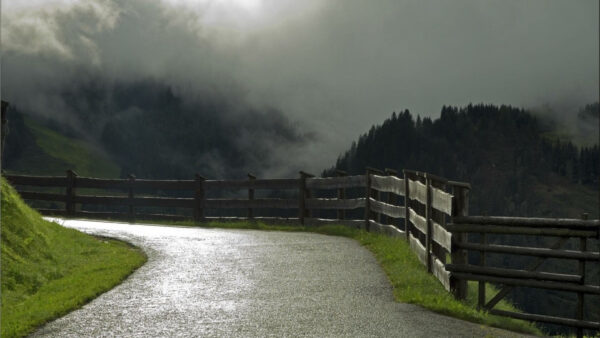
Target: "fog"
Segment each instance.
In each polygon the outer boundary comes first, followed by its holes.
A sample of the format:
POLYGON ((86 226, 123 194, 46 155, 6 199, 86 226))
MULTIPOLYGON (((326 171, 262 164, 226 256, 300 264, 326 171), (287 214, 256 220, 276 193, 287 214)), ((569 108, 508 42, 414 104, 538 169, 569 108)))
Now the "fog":
MULTIPOLYGON (((107 87, 114 83, 150 79, 171 85, 178 95, 190 102, 208 97, 223 97, 236 105, 227 114, 226 120, 233 124, 246 121, 238 115, 250 110, 279 111, 277 118, 308 137, 281 145, 268 141, 275 157, 285 157, 264 172, 279 175, 302 169, 317 173, 332 164, 357 136, 397 111, 408 109, 415 115, 438 117, 442 105, 463 105, 480 102, 527 107, 552 106, 561 113, 574 115, 579 107, 598 100, 599 84, 599 3, 595 0, 569 1, 479 1, 408 1, 386 0, 371 1, 215 0, 172 0, 156 1, 132 0, 11 0, 2 2, 2 98, 32 114, 44 115, 78 128, 82 109, 99 109, 84 102, 75 105, 65 101, 62 93, 86 79, 103 82, 107 87)), ((242 135, 249 142, 266 139, 269 133, 242 135)))

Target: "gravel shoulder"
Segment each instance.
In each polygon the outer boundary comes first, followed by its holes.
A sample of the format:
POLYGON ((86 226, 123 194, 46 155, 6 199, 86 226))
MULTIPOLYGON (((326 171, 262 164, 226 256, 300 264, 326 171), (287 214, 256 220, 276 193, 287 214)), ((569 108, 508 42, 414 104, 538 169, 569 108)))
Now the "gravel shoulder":
POLYGON ((371 253, 352 239, 308 233, 300 233, 170 227, 72 220, 56 220, 61 224, 92 234, 112 237, 127 241, 143 249, 148 256, 148 262, 121 284, 83 307, 40 328, 31 337, 91 337, 112 336, 145 337, 173 336, 182 337, 261 337, 270 336, 353 337, 517 337, 521 335, 436 314, 418 306, 394 302, 390 282, 371 253))

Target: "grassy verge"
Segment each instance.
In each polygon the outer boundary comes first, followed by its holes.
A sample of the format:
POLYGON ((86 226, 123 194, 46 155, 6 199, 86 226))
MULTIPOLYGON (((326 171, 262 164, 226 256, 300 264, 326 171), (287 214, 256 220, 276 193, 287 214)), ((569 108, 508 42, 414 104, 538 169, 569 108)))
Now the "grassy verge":
MULTIPOLYGON (((435 312, 477 323, 499 328, 530 334, 542 335, 541 330, 530 322, 499 316, 476 310, 477 296, 477 283, 470 284, 467 300, 463 302, 455 300, 452 295, 448 293, 434 276, 427 273, 426 269, 420 262, 407 243, 403 238, 394 238, 383 235, 371 233, 342 226, 332 225, 316 227, 288 226, 269 225, 259 222, 209 222, 199 225, 203 227, 218 228, 269 230, 286 231, 306 231, 329 235, 341 236, 355 239, 373 253, 387 275, 393 287, 395 299, 400 302, 417 304, 435 312)), ((508 303, 502 300, 495 308, 510 311, 519 311, 508 303)), ((491 296, 497 292, 493 286, 486 284, 486 295, 491 296)), ((188 226, 195 226, 194 222, 182 222, 168 223, 163 224, 170 224, 188 226)))
POLYGON ((2 202, 1 207, 1 337, 21 337, 48 321, 68 313, 115 286, 146 261, 146 257, 142 252, 126 243, 114 240, 96 238, 43 220, 39 214, 25 205, 13 188, 2 178, 1 183, 2 202))

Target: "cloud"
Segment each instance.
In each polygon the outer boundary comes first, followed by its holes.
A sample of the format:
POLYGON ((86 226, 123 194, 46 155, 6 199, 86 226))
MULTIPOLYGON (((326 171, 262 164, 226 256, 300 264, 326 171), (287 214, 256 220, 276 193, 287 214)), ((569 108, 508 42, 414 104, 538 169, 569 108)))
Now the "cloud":
MULTIPOLYGON (((128 0, 36 1, 24 5, 17 1, 8 2, 2 13, 2 71, 3 96, 32 111, 62 119, 75 126, 80 124, 74 105, 65 103, 61 95, 81 78, 100 79, 106 84, 151 79, 169 84, 182 97, 191 102, 207 97, 224 97, 240 106, 265 111, 273 109, 312 137, 313 142, 278 147, 273 153, 284 157, 293 151, 292 161, 273 161, 273 172, 280 172, 277 166, 298 168, 316 172, 329 165, 358 135, 395 112, 408 108, 415 114, 437 116, 442 106, 483 102, 535 108, 564 96, 573 104, 565 112, 598 100, 598 2, 594 0, 571 2, 557 0, 455 1, 382 0, 375 2, 354 0, 334 1, 253 0, 252 6, 233 0, 154 1, 128 0)), ((249 109, 235 108, 228 115, 244 114, 249 109)), ((252 139, 258 136, 249 134, 243 139, 252 139)))

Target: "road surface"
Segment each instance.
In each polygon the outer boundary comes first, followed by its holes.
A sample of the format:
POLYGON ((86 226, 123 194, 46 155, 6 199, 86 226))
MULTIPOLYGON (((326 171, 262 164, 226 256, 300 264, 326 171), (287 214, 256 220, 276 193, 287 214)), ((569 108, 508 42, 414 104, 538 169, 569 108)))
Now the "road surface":
POLYGON ((352 239, 308 233, 298 233, 154 226, 71 220, 56 222, 92 234, 122 239, 142 248, 148 254, 148 262, 121 284, 79 309, 42 327, 31 336, 36 337, 262 337, 306 336, 318 337, 516 337, 515 333, 494 329, 436 314, 414 305, 394 302, 390 283, 371 253, 352 239))

